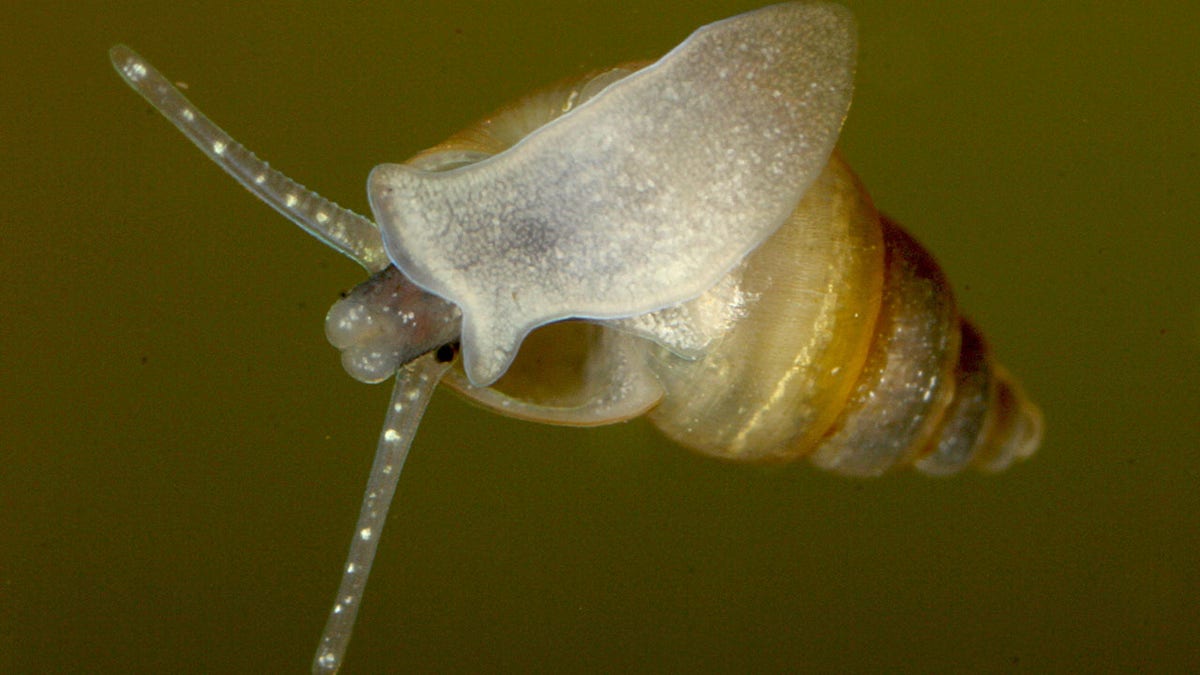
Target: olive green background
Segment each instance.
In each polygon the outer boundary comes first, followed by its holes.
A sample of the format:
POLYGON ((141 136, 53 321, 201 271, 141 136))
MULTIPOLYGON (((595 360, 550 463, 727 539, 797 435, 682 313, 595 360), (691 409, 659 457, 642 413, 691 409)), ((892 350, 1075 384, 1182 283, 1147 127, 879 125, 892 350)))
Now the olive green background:
MULTIPOLYGON (((1049 433, 1035 458, 1001 475, 931 479, 907 472, 869 481, 840 479, 807 466, 745 467, 699 458, 667 443, 642 421, 593 431, 553 428, 502 419, 440 393, 424 423, 402 480, 345 672, 656 671, 1168 671, 1200 668, 1200 285, 1197 280, 1200 167, 1200 14, 1185 3, 901 3, 855 1, 861 40, 858 88, 842 145, 880 206, 909 227, 942 261, 964 306, 1045 411, 1049 433)), ((375 163, 401 160, 524 91, 595 66, 660 55, 699 25, 755 7, 754 2, 620 3, 574 2, 200 3, 156 1, 112 3, 8 3, 1 12, 7 36, 0 46, 0 191, 0 672, 294 672, 306 670, 335 588, 388 393, 348 379, 321 334, 325 308, 362 273, 246 194, 115 76, 105 51, 118 41, 138 49, 235 137, 296 179, 353 209, 365 211, 365 175, 375 163)))

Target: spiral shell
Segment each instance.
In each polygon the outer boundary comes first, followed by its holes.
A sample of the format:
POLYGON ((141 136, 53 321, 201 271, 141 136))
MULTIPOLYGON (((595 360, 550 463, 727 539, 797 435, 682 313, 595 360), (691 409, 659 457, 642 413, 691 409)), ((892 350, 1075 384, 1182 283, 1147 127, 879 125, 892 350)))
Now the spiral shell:
MULTIPOLYGON (((507 374, 491 387, 475 388, 458 368, 445 380, 468 398, 499 413, 552 424, 591 425, 611 423, 647 413, 653 424, 674 441, 705 454, 737 461, 789 460, 807 456, 817 466, 843 474, 865 476, 908 465, 933 475, 952 474, 970 465, 993 472, 1035 452, 1041 437, 1041 414, 1006 371, 993 363, 983 338, 958 312, 949 284, 932 256, 902 228, 877 212, 868 194, 838 152, 783 226, 717 285, 694 300, 646 321, 567 321, 545 327, 531 334, 507 374), (664 341, 662 324, 687 326, 664 341)), ((526 97, 458 133, 412 160, 425 169, 449 168, 498 153, 640 66, 630 64, 559 84, 526 97)))

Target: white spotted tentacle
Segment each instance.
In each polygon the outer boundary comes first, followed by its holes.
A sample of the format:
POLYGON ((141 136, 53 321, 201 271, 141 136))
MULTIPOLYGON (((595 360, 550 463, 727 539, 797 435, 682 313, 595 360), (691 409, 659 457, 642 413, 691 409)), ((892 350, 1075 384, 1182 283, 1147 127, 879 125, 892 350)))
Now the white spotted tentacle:
POLYGON ((126 82, 178 128, 201 150, 252 193, 318 239, 359 263, 372 275, 391 264, 384 250, 380 233, 372 221, 318 195, 274 169, 236 141, 201 112, 159 72, 134 51, 123 45, 116 45, 109 52, 113 65, 126 82))
POLYGON ((312 665, 314 675, 336 672, 340 667, 351 636, 356 616, 372 565, 378 543, 403 465, 425 409, 438 383, 452 362, 440 362, 435 351, 414 360, 398 369, 394 388, 344 569, 343 576, 312 665))

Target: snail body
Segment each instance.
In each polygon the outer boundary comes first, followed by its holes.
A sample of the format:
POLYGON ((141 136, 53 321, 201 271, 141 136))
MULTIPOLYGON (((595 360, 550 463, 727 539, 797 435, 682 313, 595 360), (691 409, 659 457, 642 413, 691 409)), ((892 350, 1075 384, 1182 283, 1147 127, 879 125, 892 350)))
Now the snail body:
MULTIPOLYGON (((779 461, 807 457, 819 467, 850 475, 874 475, 905 465, 939 476, 973 466, 994 472, 1033 452, 1040 441, 1041 416, 1007 372, 993 363, 983 339, 968 321, 959 316, 949 284, 932 256, 897 224, 877 212, 867 191, 836 151, 783 226, 703 295, 654 316, 676 332, 666 338, 626 322, 559 322, 532 332, 506 374, 490 387, 474 387, 460 365, 444 381, 467 398, 498 413, 544 423, 592 426, 646 415, 669 439, 702 453, 734 461, 779 461)), ((496 112, 413 159, 429 170, 499 153, 639 66, 628 64, 548 87, 496 112)))
POLYGON ((334 304, 326 318, 326 333, 350 375, 366 383, 396 379, 338 593, 313 663, 313 673, 336 672, 342 662, 393 492, 426 405, 439 382, 501 414, 552 424, 598 426, 646 415, 667 437, 701 453, 734 461, 784 461, 807 457, 820 468, 863 477, 906 466, 939 476, 972 466, 993 472, 1035 452, 1041 437, 1041 414, 989 352, 977 330, 960 316, 945 277, 928 252, 894 222, 882 216, 834 146, 851 99, 856 38, 848 10, 815 1, 769 6, 701 28, 659 61, 608 69, 531 94, 401 165, 379 165, 367 180, 374 221, 329 202, 268 166, 209 120, 144 59, 122 45, 109 53, 123 79, 243 186, 310 234, 361 264, 371 277, 334 304))

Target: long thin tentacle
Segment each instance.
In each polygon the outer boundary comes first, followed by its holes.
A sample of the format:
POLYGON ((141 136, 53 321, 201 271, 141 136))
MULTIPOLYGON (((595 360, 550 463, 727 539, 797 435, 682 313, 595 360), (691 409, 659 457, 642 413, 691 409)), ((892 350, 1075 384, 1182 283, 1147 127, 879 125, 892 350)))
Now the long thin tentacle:
POLYGON ((451 364, 439 362, 432 352, 399 368, 389 408, 382 431, 337 595, 312 664, 312 672, 316 675, 335 673, 340 666, 351 636, 356 616, 367 581, 379 539, 400 473, 422 416, 436 386, 451 364))
POLYGON ((372 221, 318 195, 274 169, 237 142, 202 113, 158 71, 131 49, 118 44, 109 50, 113 65, 126 82, 178 128, 201 150, 252 193, 315 237, 357 262, 373 274, 389 264, 378 229, 372 221))

